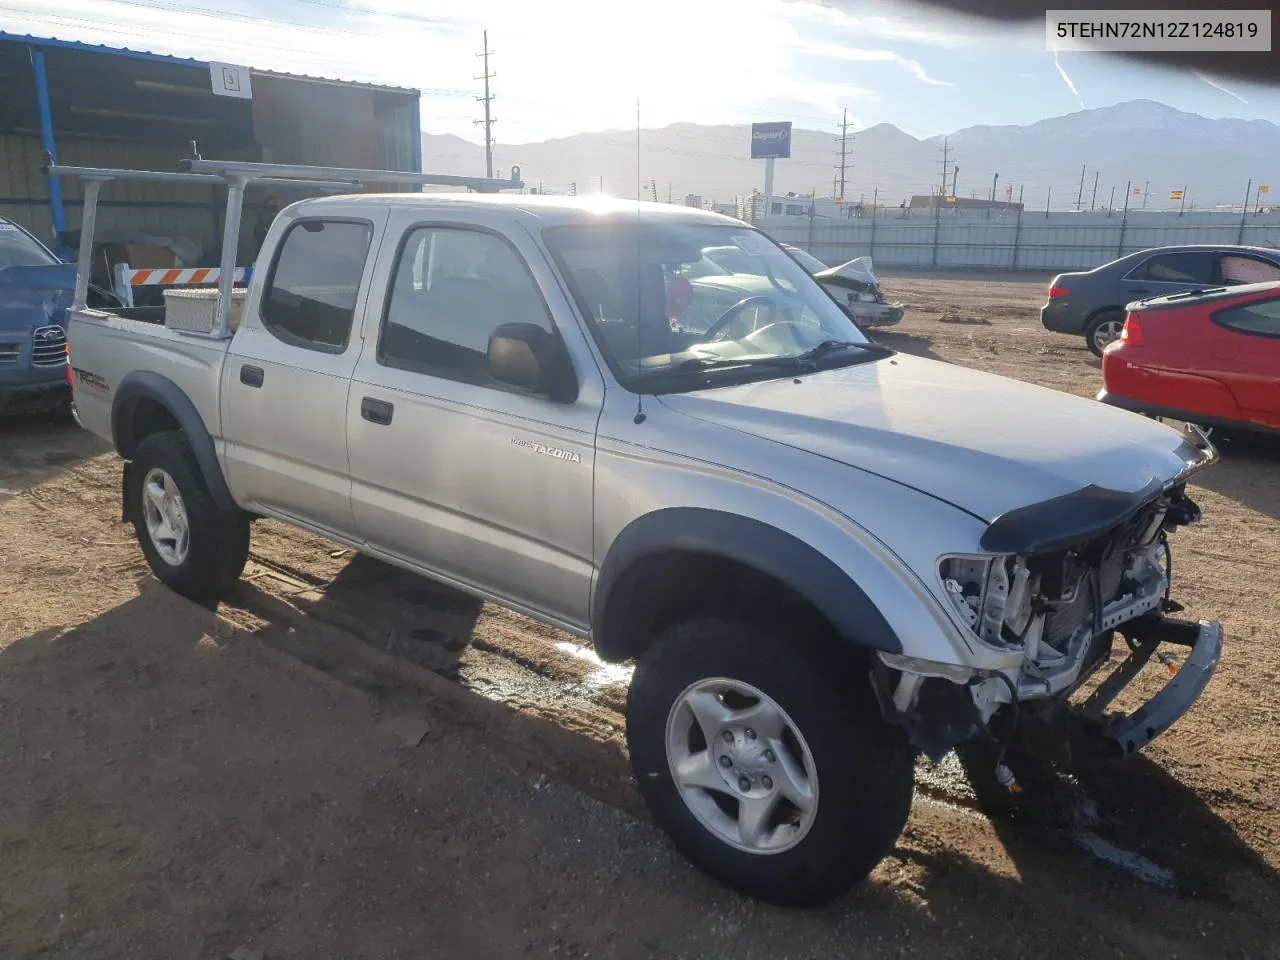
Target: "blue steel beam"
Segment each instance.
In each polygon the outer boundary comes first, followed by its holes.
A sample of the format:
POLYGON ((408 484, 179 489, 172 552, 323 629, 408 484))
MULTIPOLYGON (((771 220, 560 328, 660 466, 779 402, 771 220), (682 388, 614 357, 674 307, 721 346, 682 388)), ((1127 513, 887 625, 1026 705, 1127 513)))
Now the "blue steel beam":
MULTIPOLYGON (((36 48, 29 48, 34 74, 39 121, 43 150, 49 153, 56 164, 56 151, 44 53, 36 48)), ((62 235, 65 225, 61 183, 51 178, 48 182, 50 208, 54 234, 53 239, 53 248, 59 257, 64 257, 62 242, 62 235)))

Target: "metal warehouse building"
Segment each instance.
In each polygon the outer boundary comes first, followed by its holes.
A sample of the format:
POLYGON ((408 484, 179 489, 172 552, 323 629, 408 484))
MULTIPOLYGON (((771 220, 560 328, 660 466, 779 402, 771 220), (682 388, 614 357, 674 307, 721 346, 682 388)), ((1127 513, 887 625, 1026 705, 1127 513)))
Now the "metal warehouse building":
MULTIPOLYGON (((0 216, 14 220, 71 256, 79 220, 78 183, 48 181, 39 170, 43 150, 67 165, 175 171, 194 141, 205 158, 409 171, 421 171, 420 93, 413 90, 290 75, 119 48, 0 33, 0 216)), ((162 249, 153 240, 159 237, 181 253, 177 265, 217 264, 224 200, 224 187, 150 182, 115 182, 105 189, 99 212, 99 235, 118 246, 131 243, 133 251, 162 249)), ((283 205, 306 194, 292 191, 287 195, 250 194, 244 227, 246 238, 255 230, 254 203, 268 213, 267 201, 283 205)), ((133 263, 133 267, 175 265, 170 263, 133 263)))

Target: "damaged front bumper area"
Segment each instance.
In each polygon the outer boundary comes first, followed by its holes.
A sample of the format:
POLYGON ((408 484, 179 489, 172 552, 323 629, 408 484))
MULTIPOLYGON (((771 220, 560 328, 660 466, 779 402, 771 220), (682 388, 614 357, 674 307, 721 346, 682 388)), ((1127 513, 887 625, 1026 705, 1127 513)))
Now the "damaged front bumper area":
POLYGON ((1217 668, 1221 654, 1223 635, 1220 623, 1177 620, 1159 616, 1133 622, 1124 633, 1130 644, 1130 654, 1080 705, 1080 714, 1090 722, 1085 735, 1096 737, 1104 754, 1117 757, 1128 756, 1147 745, 1189 710, 1204 690, 1217 668), (1146 703, 1128 715, 1104 719, 1105 712, 1116 697, 1151 659, 1157 655, 1173 673, 1172 679, 1146 703), (1158 649, 1163 643, 1191 649, 1182 665, 1176 665, 1158 649))
POLYGON ((1200 696, 1220 661, 1223 633, 1219 624, 1170 619, 1181 607, 1169 598, 1172 561, 1168 535, 1200 519, 1200 508, 1186 495, 1185 476, 1129 496, 1096 488, 1014 512, 990 524, 982 543, 988 554, 947 556, 939 559, 939 582, 956 616, 968 626, 974 647, 972 665, 931 663, 900 654, 878 653, 872 675, 885 718, 905 728, 914 744, 936 762, 955 746, 978 737, 1008 742, 1013 727, 1049 729, 1054 734, 1055 760, 1069 759, 1083 751, 1110 757, 1129 756, 1171 726, 1200 696), (1173 675, 1165 688, 1126 717, 1106 712, 1152 658, 1173 675), (1094 688, 1089 683, 1114 661, 1113 649, 1129 652, 1094 688), (1055 751, 1065 743, 1067 757, 1055 751))

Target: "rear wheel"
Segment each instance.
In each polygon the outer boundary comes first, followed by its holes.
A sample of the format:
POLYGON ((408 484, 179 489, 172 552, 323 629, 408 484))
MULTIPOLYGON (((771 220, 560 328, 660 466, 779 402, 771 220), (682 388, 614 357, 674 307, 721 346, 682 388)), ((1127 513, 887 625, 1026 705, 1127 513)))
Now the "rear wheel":
POLYGON ((249 545, 249 517, 241 511, 228 511, 217 508, 194 455, 181 431, 170 431, 146 436, 138 445, 129 474, 129 482, 125 495, 135 532, 154 575, 174 591, 194 600, 209 599, 238 579, 247 560, 249 545))
POLYGON ((902 736, 881 718, 868 687, 863 698, 850 695, 850 685, 832 685, 831 670, 800 651, 796 643, 754 623, 707 618, 669 629, 641 658, 628 694, 627 733, 634 775, 656 821, 696 866, 725 884, 754 897, 784 905, 810 905, 830 900, 864 878, 891 849, 906 821, 912 794, 912 752, 902 736))
POLYGON ((1094 318, 1086 327, 1085 336, 1089 348, 1096 356, 1101 357, 1107 345, 1120 338, 1126 315, 1121 311, 1107 311, 1094 318))

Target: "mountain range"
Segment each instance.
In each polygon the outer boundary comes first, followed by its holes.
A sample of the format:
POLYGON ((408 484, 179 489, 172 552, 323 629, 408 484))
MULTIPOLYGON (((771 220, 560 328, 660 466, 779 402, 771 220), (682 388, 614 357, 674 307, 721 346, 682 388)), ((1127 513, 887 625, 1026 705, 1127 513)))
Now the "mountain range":
MULTIPOLYGON (((918 139, 885 122, 851 134, 847 144, 846 199, 874 198, 894 206, 914 194, 928 194, 939 185, 945 155, 948 193, 954 178, 957 195, 989 198, 995 174, 997 199, 1022 199, 1030 209, 1107 207, 1114 188, 1115 206, 1123 205, 1126 184, 1143 191, 1151 209, 1177 208, 1169 193, 1185 187, 1188 209, 1243 203, 1247 183, 1274 183, 1280 196, 1280 126, 1263 120, 1211 119, 1149 100, 1134 100, 1107 107, 1084 110, 1022 126, 971 126, 945 136, 918 139)), ((553 193, 604 191, 617 196, 635 196, 639 180, 643 197, 681 200, 689 194, 724 203, 763 188, 764 162, 749 159, 749 126, 676 123, 659 129, 641 129, 638 178, 635 129, 592 132, 523 145, 495 144, 495 171, 504 176, 517 164, 527 185, 553 193)), ((839 137, 831 133, 797 127, 793 130, 791 159, 776 161, 774 192, 834 196, 838 191, 839 137)), ((429 172, 472 175, 484 172, 484 147, 456 136, 423 133, 423 166, 429 172)), ((1142 205, 1143 196, 1130 193, 1130 204, 1142 205)))

